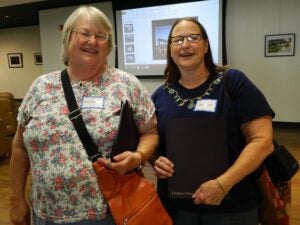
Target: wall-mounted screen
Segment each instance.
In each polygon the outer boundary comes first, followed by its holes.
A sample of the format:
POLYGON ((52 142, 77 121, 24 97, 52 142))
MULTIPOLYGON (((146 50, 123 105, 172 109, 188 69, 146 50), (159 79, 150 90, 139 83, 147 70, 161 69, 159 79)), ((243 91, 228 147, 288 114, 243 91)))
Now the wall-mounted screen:
POLYGON ((204 1, 200 1, 145 7, 133 8, 121 10, 116 10, 117 43, 118 67, 131 73, 138 76, 162 76, 166 63, 166 58, 167 40, 169 32, 174 21, 178 18, 189 16, 190 17, 196 17, 205 27, 209 37, 214 60, 217 63, 222 64, 222 0, 208 0, 204 1))

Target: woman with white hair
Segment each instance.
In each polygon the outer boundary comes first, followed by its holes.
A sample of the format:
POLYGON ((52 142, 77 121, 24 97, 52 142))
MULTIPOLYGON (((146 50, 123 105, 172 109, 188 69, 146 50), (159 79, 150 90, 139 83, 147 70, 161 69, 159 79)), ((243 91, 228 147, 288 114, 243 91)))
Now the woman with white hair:
MULTIPOLYGON (((11 220, 14 225, 30 225, 30 219, 34 225, 55 225, 59 224, 78 225, 108 225, 115 224, 110 214, 106 203, 99 189, 96 175, 86 152, 69 117, 69 112, 62 85, 61 76, 62 71, 56 71, 38 77, 33 83, 23 100, 19 109, 18 120, 18 128, 13 144, 10 173, 11 181, 11 220), (31 174, 30 204, 28 204, 25 195, 25 185, 30 170, 31 174), (29 215, 32 208, 32 217, 29 215)), ((112 67, 108 65, 107 58, 114 46, 112 26, 107 17, 97 8, 89 6, 82 6, 77 9, 69 16, 64 25, 63 32, 62 60, 67 67, 64 71, 68 76, 84 122, 101 155, 109 156, 117 133, 121 101, 127 100, 133 112, 135 122, 140 134, 140 138, 137 149, 126 149, 121 153, 115 156, 113 162, 109 160, 102 160, 105 165, 123 174, 143 164, 154 152, 158 143, 155 112, 154 106, 148 93, 135 76, 112 67)))

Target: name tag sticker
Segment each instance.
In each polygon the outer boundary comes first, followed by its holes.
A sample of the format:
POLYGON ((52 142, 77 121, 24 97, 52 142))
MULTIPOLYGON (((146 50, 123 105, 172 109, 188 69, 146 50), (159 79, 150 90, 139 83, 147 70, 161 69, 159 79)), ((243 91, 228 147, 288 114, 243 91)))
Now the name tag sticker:
POLYGON ((84 109, 103 109, 104 107, 104 97, 88 97, 84 96, 82 100, 81 108, 84 109))
POLYGON ((211 99, 201 99, 203 100, 198 100, 196 103, 196 105, 194 109, 194 111, 200 111, 215 112, 217 104, 217 100, 211 99))

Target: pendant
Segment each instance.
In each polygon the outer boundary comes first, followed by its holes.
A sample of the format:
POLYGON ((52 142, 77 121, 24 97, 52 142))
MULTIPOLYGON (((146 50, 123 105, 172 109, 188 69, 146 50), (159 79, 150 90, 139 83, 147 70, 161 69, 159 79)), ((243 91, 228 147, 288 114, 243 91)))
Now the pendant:
POLYGON ((187 107, 189 109, 193 109, 195 106, 194 101, 192 100, 190 101, 189 102, 189 103, 187 107))
POLYGON ((181 99, 178 101, 177 102, 178 106, 180 106, 180 107, 184 105, 185 103, 185 101, 181 99))
POLYGON ((182 101, 178 96, 174 96, 175 102, 177 103, 181 101, 182 101))
POLYGON ((175 92, 176 91, 172 89, 168 89, 168 91, 170 94, 174 94, 175 92))
POLYGON ((214 82, 214 84, 216 84, 220 83, 221 79, 222 78, 217 78, 214 82))

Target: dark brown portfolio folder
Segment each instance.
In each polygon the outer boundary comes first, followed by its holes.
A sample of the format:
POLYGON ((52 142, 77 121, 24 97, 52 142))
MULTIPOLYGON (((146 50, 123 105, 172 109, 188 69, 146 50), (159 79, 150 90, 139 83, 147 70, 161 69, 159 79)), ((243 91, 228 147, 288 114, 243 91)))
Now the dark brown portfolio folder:
POLYGON ((191 198, 196 189, 204 182, 208 180, 217 178, 221 174, 228 168, 228 157, 226 141, 226 128, 224 119, 218 118, 179 118, 177 119, 171 119, 168 123, 166 127, 167 156, 174 164, 174 172, 172 177, 168 181, 169 196, 172 198, 191 198))
POLYGON ((132 151, 136 150, 139 140, 139 133, 134 120, 133 115, 132 109, 131 109, 127 100, 123 103, 122 104, 120 114, 120 121, 118 127, 118 132, 114 141, 111 153, 111 161, 115 155, 119 154, 124 151, 128 150, 132 150, 132 151))

